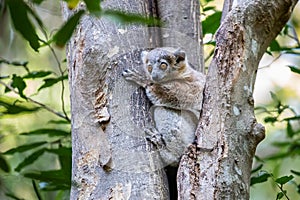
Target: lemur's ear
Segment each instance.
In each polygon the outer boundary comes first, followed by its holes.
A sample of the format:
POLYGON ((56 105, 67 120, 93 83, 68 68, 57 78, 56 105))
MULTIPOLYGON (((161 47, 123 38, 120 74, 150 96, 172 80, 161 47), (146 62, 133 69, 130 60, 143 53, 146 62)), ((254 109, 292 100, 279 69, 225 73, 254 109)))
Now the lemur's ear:
POLYGON ((147 51, 142 51, 141 54, 141 59, 144 65, 145 64, 147 63, 147 56, 149 52, 147 51))
POLYGON ((179 48, 174 52, 174 54, 176 58, 176 63, 178 63, 185 60, 185 56, 186 56, 184 51, 179 48))

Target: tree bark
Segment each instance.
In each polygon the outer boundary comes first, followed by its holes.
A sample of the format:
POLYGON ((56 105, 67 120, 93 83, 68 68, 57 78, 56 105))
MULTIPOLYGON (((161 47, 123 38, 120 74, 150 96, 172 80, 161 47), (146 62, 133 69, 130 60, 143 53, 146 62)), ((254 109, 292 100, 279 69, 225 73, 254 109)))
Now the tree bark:
MULTIPOLYGON (((165 24, 164 28, 145 27, 140 25, 121 25, 106 18, 97 19, 87 15, 82 19, 67 49, 71 95, 73 156, 72 161, 72 180, 71 199, 169 199, 168 184, 163 166, 154 147, 145 140, 144 127, 154 126, 149 111, 150 105, 142 89, 125 81, 121 76, 123 69, 141 66, 140 53, 142 49, 164 46, 180 46, 186 51, 191 63, 203 70, 203 62, 199 7, 197 0, 174 1, 142 0, 130 0, 124 1, 109 0, 101 2, 102 7, 138 13, 147 16, 159 17, 165 24)), ((244 1, 230 1, 235 7, 229 8, 216 37, 217 44, 213 60, 209 68, 200 120, 196 135, 197 139, 195 144, 190 146, 188 152, 183 156, 178 173, 178 194, 180 199, 249 199, 249 183, 252 160, 257 145, 264 137, 264 128, 256 122, 253 109, 254 104, 252 95, 258 63, 266 48, 279 32, 287 21, 297 0, 246 0, 244 1)), ((65 13, 71 13, 65 7, 65 13)))
MULTIPOLYGON (((123 25, 106 18, 97 19, 91 16, 84 16, 77 28, 67 48, 67 58, 68 62, 71 97, 72 127, 72 178, 71 199, 169 199, 168 184, 163 166, 154 148, 145 138, 144 128, 154 126, 149 110, 150 106, 143 89, 127 82, 120 75, 125 68, 137 67, 141 65, 140 58, 140 53, 142 49, 164 46, 180 46, 191 56, 190 62, 199 68, 203 68, 200 24, 199 5, 197 0, 176 1, 176 8, 168 2, 151 0, 147 1, 139 0, 128 0, 124 1, 108 0, 101 3, 101 7, 137 13, 146 16, 152 16, 161 18, 165 24, 164 28, 147 27, 140 25, 123 25)), ((66 16, 71 12, 65 6, 64 11, 66 16)), ((79 9, 85 9, 82 3, 79 9)))
POLYGON ((195 145, 191 145, 188 152, 182 158, 178 173, 178 181, 179 199, 249 199, 250 176, 252 161, 257 145, 264 137, 264 127, 256 122, 254 111, 253 91, 258 64, 268 45, 278 34, 289 18, 297 0, 276 0, 272 1, 258 0, 246 0, 234 6, 224 19, 216 35, 216 47, 212 62, 209 67, 204 95, 203 107, 196 133, 197 140, 195 145))

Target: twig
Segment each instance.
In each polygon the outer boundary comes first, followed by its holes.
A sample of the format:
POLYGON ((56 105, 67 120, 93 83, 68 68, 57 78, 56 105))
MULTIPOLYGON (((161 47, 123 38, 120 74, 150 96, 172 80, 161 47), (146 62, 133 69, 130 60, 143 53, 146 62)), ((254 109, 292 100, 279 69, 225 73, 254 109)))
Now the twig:
MULTIPOLYGON (((61 76, 65 75, 64 74, 64 71, 62 69, 61 64, 54 50, 49 43, 40 39, 41 43, 42 42, 49 47, 50 50, 53 55, 56 62, 61 76)), ((61 86, 62 90, 61 95, 62 111, 64 114, 68 119, 69 122, 70 120, 66 112, 65 107, 64 94, 65 88, 64 81, 62 78, 61 82, 61 86)), ((47 35, 44 36, 47 38, 47 35)))
POLYGON ((286 194, 283 189, 283 185, 276 182, 274 177, 272 174, 271 177, 275 183, 276 186, 280 189, 281 193, 285 196, 287 200, 290 200, 288 196, 286 194))
POLYGON ((28 67, 27 66, 28 62, 27 61, 23 62, 18 62, 14 61, 12 62, 5 59, 1 57, 0 58, 0 64, 3 63, 4 63, 8 65, 19 66, 24 67, 25 70, 29 73, 30 71, 28 67))
POLYGON ((264 66, 259 67, 258 69, 261 69, 269 67, 282 56, 282 53, 281 53, 276 57, 268 64, 264 66))
MULTIPOLYGON (((57 56, 54 50, 48 42, 44 41, 41 38, 40 41, 47 45, 49 48, 55 59, 55 60, 57 63, 58 68, 60 72, 60 75, 63 76, 64 74, 64 73, 62 69, 60 61, 59 61, 57 56)), ((62 111, 68 120, 69 122, 70 120, 68 116, 65 109, 64 92, 65 90, 64 81, 62 78, 61 83, 61 87, 62 89, 61 94, 62 110, 62 111)), ((40 27, 40 29, 41 29, 44 36, 45 36, 46 40, 48 40, 48 36, 46 32, 46 30, 44 30, 44 27, 40 27)))
MULTIPOLYGON (((64 93, 65 89, 64 81, 62 78, 61 82, 62 90, 61 94, 62 110, 65 115, 68 119, 69 122, 71 120, 69 119, 65 109, 64 93)), ((63 69, 62 71, 61 63, 60 63, 54 50, 50 45, 49 43, 48 46, 50 49, 57 63, 59 71, 60 71, 61 76, 65 75, 64 74, 63 69)))
MULTIPOLYGON (((56 115, 70 122, 70 120, 67 116, 60 113, 47 106, 46 105, 35 100, 31 98, 26 96, 26 99, 31 102, 38 105, 43 108, 56 115)), ((14 88, 0 80, 0 84, 10 89, 10 90, 16 94, 20 95, 19 92, 17 92, 14 88)))
POLYGON ((39 200, 43 200, 43 198, 42 198, 37 186, 36 182, 34 181, 36 180, 32 180, 32 183, 34 191, 38 199, 39 200))
POLYGON ((289 24, 290 29, 291 28, 292 35, 290 35, 288 34, 289 37, 295 40, 298 45, 299 46, 300 46, 300 42, 297 35, 294 25, 293 26, 290 22, 289 24))
POLYGON ((276 182, 276 184, 282 193, 286 198, 288 200, 290 200, 288 196, 286 194, 283 189, 283 185, 280 184, 279 186, 276 182))

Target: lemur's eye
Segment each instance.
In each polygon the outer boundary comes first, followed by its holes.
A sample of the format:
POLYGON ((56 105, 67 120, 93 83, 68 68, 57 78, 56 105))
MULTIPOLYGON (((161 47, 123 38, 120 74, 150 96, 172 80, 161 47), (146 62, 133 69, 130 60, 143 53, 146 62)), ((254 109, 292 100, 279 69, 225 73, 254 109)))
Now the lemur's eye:
POLYGON ((148 65, 147 68, 148 72, 150 72, 151 73, 153 68, 152 65, 148 65))
POLYGON ((160 69, 165 70, 167 69, 167 64, 163 62, 162 62, 160 66, 160 69))

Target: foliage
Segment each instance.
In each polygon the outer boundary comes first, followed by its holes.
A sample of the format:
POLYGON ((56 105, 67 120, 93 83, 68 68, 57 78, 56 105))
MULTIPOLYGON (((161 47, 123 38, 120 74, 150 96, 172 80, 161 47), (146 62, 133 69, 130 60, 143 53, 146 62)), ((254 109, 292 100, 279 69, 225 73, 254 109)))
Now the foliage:
MULTIPOLYGON (((60 47, 64 46, 71 36, 83 14, 89 12, 89 13, 99 17, 109 17, 115 19, 123 23, 144 23, 150 25, 159 25, 159 20, 152 18, 147 18, 137 14, 126 13, 115 10, 106 9, 106 10, 101 8, 100 0, 83 0, 88 10, 78 10, 73 12, 75 13, 71 16, 69 18, 49 41, 45 41, 40 38, 35 30, 36 28, 34 24, 38 24, 39 28, 44 32, 44 24, 40 18, 31 6, 22 0, 5 0, 6 5, 9 9, 12 21, 16 30, 27 40, 32 48, 36 51, 43 45, 41 44, 48 45, 53 42, 60 47)), ((67 2, 69 9, 74 9, 79 4, 79 0, 63 0, 67 2)), ((41 4, 44 0, 31 0, 30 2, 34 4, 41 4)))
POLYGON ((221 18, 221 12, 217 9, 215 5, 212 4, 213 0, 205 0, 201 1, 201 11, 202 17, 201 15, 202 23, 203 38, 210 38, 209 40, 204 42, 205 46, 204 47, 205 56, 204 60, 207 64, 209 60, 211 60, 212 57, 214 52, 215 42, 213 38, 213 36, 216 32, 219 26, 220 26, 221 18))
MULTIPOLYGON (((285 140, 277 141, 272 144, 277 150, 276 152, 264 158, 257 158, 257 163, 260 163, 258 167, 252 171, 253 176, 251 178, 251 185, 253 185, 265 182, 269 180, 279 189, 276 196, 276 199, 281 199, 284 197, 289 200, 288 190, 284 189, 284 186, 291 184, 295 186, 294 189, 300 195, 300 182, 295 179, 294 175, 300 176, 299 167, 294 166, 290 166, 290 175, 277 177, 267 170, 263 169, 265 164, 275 161, 280 161, 279 165, 283 164, 285 159, 292 158, 296 160, 300 158, 300 114, 289 105, 284 103, 275 93, 271 92, 270 93, 272 100, 272 106, 264 106, 256 107, 256 111, 264 115, 264 120, 265 124, 278 125, 280 124, 284 129, 285 136, 285 140)), ((291 36, 288 30, 294 28, 287 24, 286 27, 281 31, 280 37, 289 37, 296 41, 294 46, 289 47, 280 45, 278 41, 274 40, 269 47, 267 53, 270 55, 277 55, 279 51, 279 56, 275 57, 274 60, 285 54, 300 55, 299 52, 300 45, 297 38, 291 36)), ((287 65, 293 73, 300 75, 299 67, 287 65)), ((273 173, 277 173, 275 168, 273 173)))
POLYGON ((251 185, 266 182, 270 178, 273 183, 279 188, 279 192, 277 194, 276 199, 280 199, 284 197, 289 199, 288 195, 288 191, 283 189, 284 185, 291 183, 295 185, 295 189, 300 196, 300 182, 295 181, 293 175, 300 176, 299 168, 295 166, 291 166, 290 175, 275 178, 273 174, 263 169, 264 163, 275 161, 280 159, 283 164, 283 160, 290 157, 299 159, 300 155, 300 127, 295 125, 300 125, 300 115, 298 114, 288 105, 283 104, 280 100, 275 94, 271 92, 271 96, 273 100, 274 107, 272 109, 268 109, 265 107, 258 107, 255 109, 262 111, 267 114, 264 119, 265 123, 269 123, 274 125, 276 123, 283 123, 285 126, 286 141, 282 141, 274 142, 273 146, 278 148, 278 151, 267 157, 263 158, 258 158, 257 156, 258 163, 261 163, 257 168, 252 171, 253 175, 251 178, 251 185), (285 112, 292 113, 292 116, 285 117, 285 112), (298 170, 293 170, 296 168, 298 170))
MULTIPOLYGON (((35 100, 28 96, 24 92, 28 85, 28 80, 38 82, 41 78, 45 83, 41 85, 36 92, 37 95, 42 89, 46 89, 53 86, 55 84, 62 83, 66 80, 67 76, 62 73, 62 75, 55 76, 53 71, 31 71, 30 66, 28 62, 10 62, 1 58, 0 62, 14 67, 21 66, 19 74, 11 74, 3 76, 0 81, 1 85, 5 86, 5 96, 0 96, 0 117, 5 118, 11 116, 17 117, 22 114, 33 115, 42 109, 45 109, 61 118, 61 120, 55 121, 49 121, 49 128, 36 129, 28 132, 18 133, 18 137, 24 138, 23 141, 35 141, 21 144, 4 152, 0 153, 1 162, 0 167, 3 172, 8 173, 10 172, 11 165, 7 160, 8 156, 16 156, 19 154, 24 155, 24 159, 13 169, 16 172, 20 173, 25 177, 32 179, 32 187, 38 197, 40 190, 44 191, 63 190, 67 193, 71 186, 71 155, 70 132, 70 120, 64 108, 62 108, 63 112, 59 112, 35 100), (45 171, 41 169, 37 170, 25 169, 29 166, 39 162, 40 158, 44 157, 46 153, 56 155, 60 167, 59 169, 49 170, 45 171), (66 127, 62 129, 58 128, 51 128, 51 124, 59 124, 64 124, 66 127), (19 94, 19 98, 10 97, 8 96, 13 93, 19 94), (37 180, 39 182, 40 188, 36 183, 37 180), (21 72, 25 70, 25 74, 21 72), (52 75, 52 79, 48 77, 52 75), (39 136, 44 136, 39 138, 39 136)), ((11 190, 5 194, 13 198, 20 199, 11 190)))

